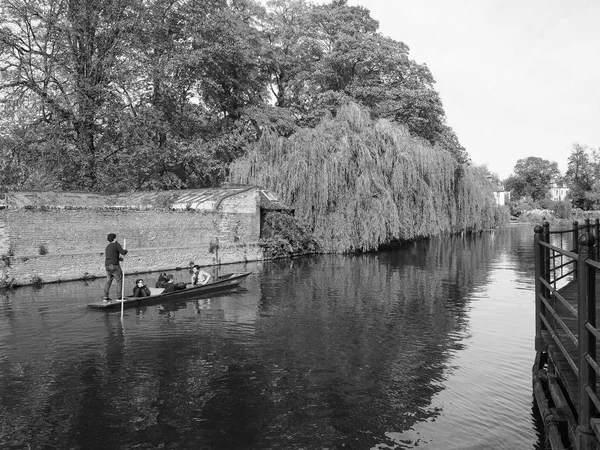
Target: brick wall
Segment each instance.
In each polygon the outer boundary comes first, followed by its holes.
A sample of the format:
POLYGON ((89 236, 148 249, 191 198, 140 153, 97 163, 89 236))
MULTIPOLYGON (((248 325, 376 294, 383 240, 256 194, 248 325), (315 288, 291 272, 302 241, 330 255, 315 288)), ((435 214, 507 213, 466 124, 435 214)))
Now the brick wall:
POLYGON ((46 282, 104 276, 104 249, 108 243, 106 237, 109 232, 116 233, 121 244, 125 241, 129 252, 125 260, 124 266, 127 273, 187 268, 192 263, 202 265, 222 264, 262 259, 262 251, 258 245, 259 235, 259 212, 253 197, 256 191, 251 191, 248 195, 228 198, 223 201, 223 212, 114 209, 59 209, 39 208, 29 209, 11 208, 0 210, 0 254, 5 256, 0 263, 0 277, 7 279, 13 278, 17 284, 29 284, 37 277, 46 282))

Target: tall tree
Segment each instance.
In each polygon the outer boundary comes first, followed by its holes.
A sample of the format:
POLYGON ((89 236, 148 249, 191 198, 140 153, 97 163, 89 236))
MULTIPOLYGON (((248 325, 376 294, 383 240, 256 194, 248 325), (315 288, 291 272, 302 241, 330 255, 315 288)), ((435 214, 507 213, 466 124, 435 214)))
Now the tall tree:
POLYGON ((569 189, 569 195, 573 202, 574 206, 588 210, 591 204, 590 199, 586 199, 586 194, 592 190, 595 181, 595 168, 590 157, 592 149, 585 145, 574 143, 572 147, 571 153, 568 159, 568 164, 565 178, 569 189))
POLYGON ((405 44, 383 36, 378 32, 379 24, 363 6, 349 6, 346 0, 337 0, 321 5, 308 5, 304 0, 273 0, 268 3, 270 9, 266 29, 273 47, 272 70, 272 86, 277 105, 292 109, 297 116, 299 124, 313 126, 326 114, 334 114, 340 105, 353 101, 369 107, 374 118, 384 118, 405 125, 412 134, 448 150, 461 162, 466 162, 469 158, 451 128, 446 125, 444 112, 439 95, 433 88, 435 81, 427 66, 419 64, 409 58, 409 48, 405 44))
POLYGON ((35 171, 44 171, 60 179, 62 187, 92 188, 97 182, 97 163, 102 160, 101 138, 105 124, 102 119, 109 116, 115 100, 110 89, 113 79, 113 69, 117 66, 122 55, 122 36, 126 31, 132 7, 131 0, 109 0, 102 2, 90 0, 43 0, 35 2, 16 0, 2 3, 3 22, 0 31, 0 45, 3 80, 0 84, 0 96, 13 114, 24 117, 31 126, 26 133, 20 135, 20 145, 25 146, 29 152, 21 152, 29 165, 35 164, 35 171))
POLYGON ((553 179, 561 174, 556 162, 537 157, 528 157, 523 159, 519 159, 514 167, 513 174, 504 182, 505 188, 511 192, 513 198, 528 196, 535 201, 539 201, 545 198, 551 186, 553 179))
POLYGON ((370 108, 373 118, 384 118, 403 125, 414 135, 451 152, 460 163, 469 158, 452 129, 446 125, 444 112, 428 68, 409 59, 407 45, 382 36, 367 9, 339 0, 323 5, 308 4, 305 0, 274 0, 269 3, 269 14, 254 0, 85 0, 0 0, 0 117, 3 132, 0 141, 0 172, 12 175, 1 179, 7 188, 74 189, 110 191, 216 186, 228 176, 229 164, 248 150, 267 129, 275 129, 280 136, 289 136, 302 127, 312 127, 352 100, 370 108))

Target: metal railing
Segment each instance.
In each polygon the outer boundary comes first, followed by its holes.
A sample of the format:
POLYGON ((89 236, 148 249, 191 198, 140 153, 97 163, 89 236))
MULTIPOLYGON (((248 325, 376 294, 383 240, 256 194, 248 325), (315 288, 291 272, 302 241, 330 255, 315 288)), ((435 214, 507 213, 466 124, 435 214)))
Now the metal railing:
MULTIPOLYGON (((600 220, 596 219, 592 226, 588 218, 583 225, 573 222, 573 227, 567 230, 551 231, 548 223, 536 226, 534 244, 535 252, 536 338, 535 345, 538 352, 547 351, 547 344, 544 339, 544 334, 549 335, 577 378, 579 399, 578 422, 578 433, 582 436, 581 443, 594 433, 593 427, 600 424, 600 401, 596 387, 596 380, 600 373, 600 367, 596 353, 597 344, 600 340, 600 332, 596 325, 596 273, 600 271, 598 237, 600 233, 600 220), (560 292, 564 288, 563 293, 568 288, 577 292, 577 301, 572 305, 560 292), (569 321, 578 325, 569 327, 569 321)), ((580 448, 586 448, 584 444, 580 444, 580 448)))

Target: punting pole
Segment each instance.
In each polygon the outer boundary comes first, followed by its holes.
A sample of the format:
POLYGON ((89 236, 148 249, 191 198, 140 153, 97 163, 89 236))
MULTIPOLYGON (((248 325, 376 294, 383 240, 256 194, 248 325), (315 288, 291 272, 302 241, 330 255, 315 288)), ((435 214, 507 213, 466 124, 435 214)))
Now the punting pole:
MULTIPOLYGON (((125 285, 125 276, 124 265, 124 261, 123 259, 122 276, 122 282, 121 303, 121 320, 123 320, 124 310, 124 301, 125 295, 124 297, 125 285)), ((126 249, 126 239, 124 238, 123 244, 123 248, 126 249)))

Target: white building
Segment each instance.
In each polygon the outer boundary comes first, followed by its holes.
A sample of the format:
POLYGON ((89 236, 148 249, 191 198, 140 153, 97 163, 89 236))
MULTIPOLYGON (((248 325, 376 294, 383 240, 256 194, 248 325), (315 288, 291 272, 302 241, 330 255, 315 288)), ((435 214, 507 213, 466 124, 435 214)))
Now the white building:
POLYGON ((562 183, 558 183, 554 182, 551 187, 550 190, 550 196, 552 201, 561 201, 566 199, 568 194, 569 188, 567 187, 562 183))
POLYGON ((493 194, 496 201, 497 205, 504 206, 509 199, 510 201, 510 193, 504 190, 502 186, 500 186, 500 187, 494 190, 493 189, 493 194))
POLYGON ((500 182, 496 182, 491 175, 488 175, 487 178, 490 183, 492 187, 492 192, 496 201, 497 205, 504 206, 510 199, 510 193, 504 190, 504 185, 500 182))

